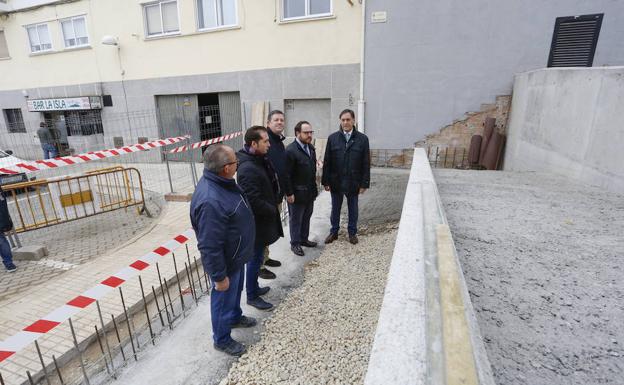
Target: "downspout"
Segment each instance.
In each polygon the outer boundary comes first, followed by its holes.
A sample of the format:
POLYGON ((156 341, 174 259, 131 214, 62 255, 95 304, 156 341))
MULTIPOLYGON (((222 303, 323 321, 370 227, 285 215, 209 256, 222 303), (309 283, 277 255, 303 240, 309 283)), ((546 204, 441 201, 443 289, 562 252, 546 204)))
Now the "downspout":
POLYGON ((365 58, 365 48, 366 4, 366 0, 360 0, 362 11, 361 39, 360 66, 359 94, 358 106, 357 123, 357 127, 359 132, 365 133, 365 128, 364 120, 365 112, 364 85, 364 78, 365 68, 364 64, 365 58))

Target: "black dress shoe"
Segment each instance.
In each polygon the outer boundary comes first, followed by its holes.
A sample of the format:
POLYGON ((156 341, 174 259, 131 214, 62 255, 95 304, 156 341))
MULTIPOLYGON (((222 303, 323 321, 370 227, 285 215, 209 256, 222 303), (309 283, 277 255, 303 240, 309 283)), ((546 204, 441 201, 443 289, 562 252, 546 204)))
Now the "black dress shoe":
POLYGON ((236 341, 232 340, 231 342, 225 345, 219 345, 215 344, 213 345, 216 350, 220 351, 232 356, 239 357, 245 353, 246 351, 246 347, 242 344, 236 341))
POLYGON ((258 290, 258 295, 261 296, 266 294, 270 291, 270 287, 266 286, 267 287, 260 287, 258 290))
POLYGON ((280 261, 275 260, 268 258, 264 263, 265 266, 272 267, 279 267, 282 265, 280 261))
POLYGON ((349 236, 349 241, 350 243, 355 245, 356 244, 359 242, 357 235, 353 235, 349 236))
POLYGON ((255 318, 242 315, 238 323, 231 325, 231 329, 238 328, 248 328, 253 327, 257 325, 257 321, 255 318))
POLYGON ((259 278, 266 279, 275 279, 276 277, 276 275, 272 272, 265 268, 261 268, 259 272, 259 278))
POLYGON ((305 241, 300 242, 301 246, 313 248, 317 246, 318 244, 317 242, 309 241, 310 240, 305 240, 305 241))
POLYGON ((305 254, 303 250, 300 245, 291 245, 291 249, 293 253, 299 256, 304 256, 305 254))
POLYGON ((326 237, 325 242, 325 244, 329 244, 338 239, 338 235, 336 234, 331 233, 326 237))
POLYGON ((259 297, 252 300, 247 300, 247 304, 251 306, 256 308, 256 309, 268 311, 273 310, 274 306, 270 303, 259 297))

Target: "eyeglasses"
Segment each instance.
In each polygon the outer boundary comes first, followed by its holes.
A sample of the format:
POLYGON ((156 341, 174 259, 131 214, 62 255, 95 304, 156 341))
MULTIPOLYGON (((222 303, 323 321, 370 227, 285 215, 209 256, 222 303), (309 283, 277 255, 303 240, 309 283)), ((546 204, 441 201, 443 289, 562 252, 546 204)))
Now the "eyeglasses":
POLYGON ((238 167, 240 163, 239 160, 235 160, 237 161, 230 162, 223 165, 223 167, 228 166, 226 165, 236 164, 237 166, 238 167))

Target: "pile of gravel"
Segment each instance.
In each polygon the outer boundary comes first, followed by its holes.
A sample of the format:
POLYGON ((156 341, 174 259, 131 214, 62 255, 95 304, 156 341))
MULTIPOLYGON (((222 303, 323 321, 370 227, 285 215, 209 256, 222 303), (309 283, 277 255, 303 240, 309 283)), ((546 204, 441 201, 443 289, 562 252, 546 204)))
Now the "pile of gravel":
POLYGON ((350 245, 343 236, 336 242, 327 246, 319 258, 306 266, 304 284, 290 293, 266 322, 261 341, 250 347, 249 352, 233 365, 228 375, 220 384, 352 384, 363 383, 383 296, 386 279, 396 236, 396 225, 386 225, 382 231, 362 236, 358 245, 350 245))

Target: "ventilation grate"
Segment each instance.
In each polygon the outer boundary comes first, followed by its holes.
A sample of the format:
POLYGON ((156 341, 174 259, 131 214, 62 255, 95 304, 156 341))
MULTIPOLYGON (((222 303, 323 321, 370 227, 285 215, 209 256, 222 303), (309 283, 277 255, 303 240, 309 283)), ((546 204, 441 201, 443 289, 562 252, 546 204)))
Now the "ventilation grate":
POLYGON ((588 15, 568 17, 561 17, 557 18, 553 35, 548 63, 548 67, 591 67, 593 63, 593 59, 600 31, 603 14, 595 14, 593 15, 588 15))

